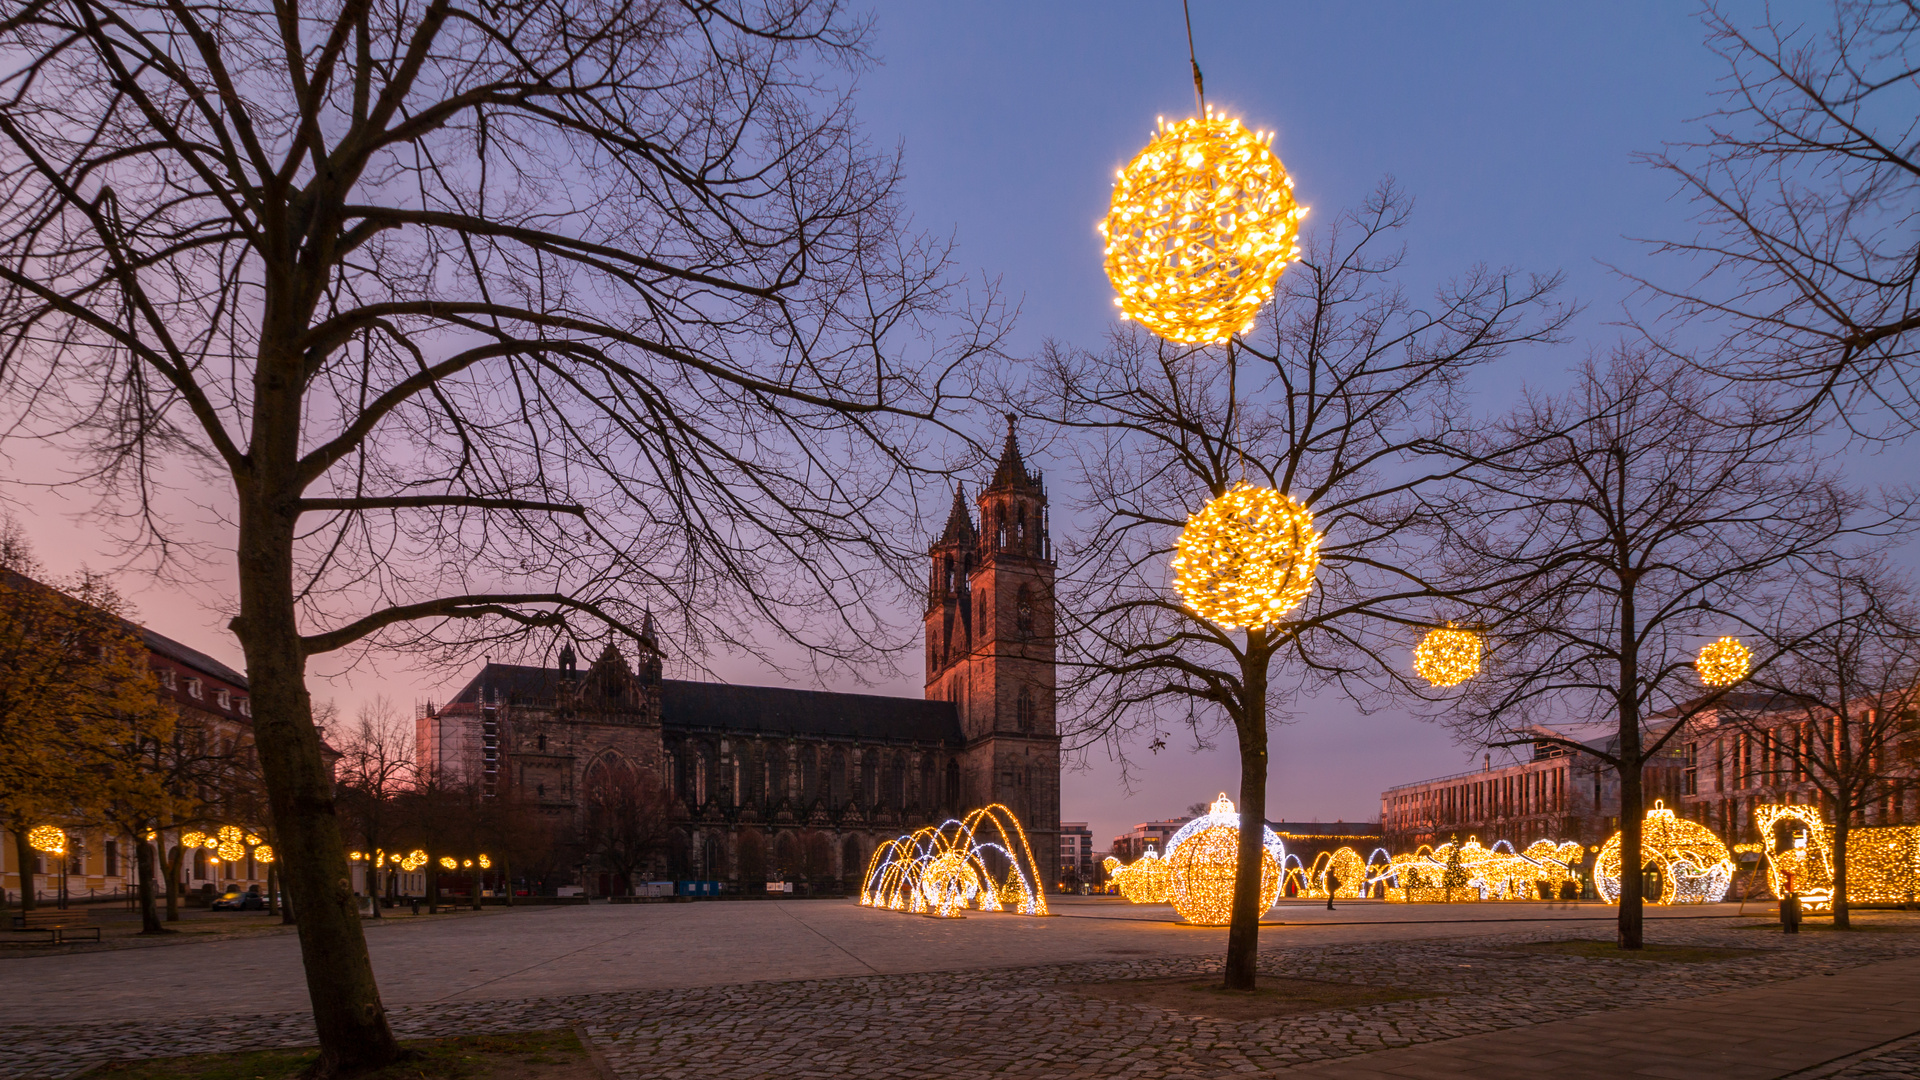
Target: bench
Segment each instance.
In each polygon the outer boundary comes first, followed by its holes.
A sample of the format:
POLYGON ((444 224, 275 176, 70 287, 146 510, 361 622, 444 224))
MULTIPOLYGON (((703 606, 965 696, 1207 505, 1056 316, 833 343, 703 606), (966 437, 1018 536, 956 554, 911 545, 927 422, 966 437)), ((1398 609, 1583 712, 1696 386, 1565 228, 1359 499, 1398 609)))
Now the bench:
POLYGON ((63 944, 70 940, 80 940, 89 933, 93 941, 101 941, 100 928, 89 924, 88 914, 84 911, 37 908, 27 913, 12 915, 11 928, 15 931, 45 933, 52 944, 63 944))

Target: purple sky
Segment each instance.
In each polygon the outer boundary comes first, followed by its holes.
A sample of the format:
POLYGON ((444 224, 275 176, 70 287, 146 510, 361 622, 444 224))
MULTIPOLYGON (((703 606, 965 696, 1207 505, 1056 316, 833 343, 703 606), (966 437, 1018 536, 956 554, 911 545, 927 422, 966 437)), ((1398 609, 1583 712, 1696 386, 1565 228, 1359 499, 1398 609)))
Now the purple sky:
MULTIPOLYGON (((1193 1, 1194 31, 1211 101, 1254 127, 1278 130, 1274 145, 1317 221, 1327 221, 1390 173, 1417 201, 1404 284, 1416 298, 1475 262, 1567 274, 1568 294, 1588 304, 1576 345, 1512 357, 1483 383, 1480 409, 1495 411, 1523 381, 1553 385, 1568 362, 1610 340, 1628 290, 1601 263, 1659 272, 1631 237, 1684 233, 1688 208, 1670 199, 1671 185, 1631 156, 1689 134, 1687 119, 1707 111, 1718 69, 1687 6, 1666 0, 1583 6, 1526 3, 1322 5, 1193 1)), ((922 228, 956 237, 964 265, 1000 278, 1025 305, 1015 348, 1029 350, 1048 337, 1095 345, 1114 317, 1093 224, 1105 211, 1111 175, 1145 143, 1157 116, 1182 117, 1194 109, 1179 3, 978 3, 884 5, 876 42, 884 64, 862 80, 859 110, 876 143, 904 146, 908 203, 922 228)), ((1363 716, 1344 700, 1302 702, 1297 721, 1275 732, 1270 813, 1290 819, 1373 819, 1380 788, 1477 766, 1479 751, 1453 745, 1441 728, 1394 712, 1363 716)), ((1092 822, 1099 845, 1134 822, 1172 815, 1235 784, 1231 739, 1222 751, 1146 754, 1131 795, 1103 756, 1068 771, 1062 817, 1092 822)), ((227 558, 221 558, 202 588, 125 583, 154 627, 234 664, 239 652, 225 631, 227 558)), ((471 672, 419 672, 390 667, 315 678, 315 692, 351 710, 381 692, 409 710, 416 699, 445 699, 471 672)), ((87 505, 44 494, 24 507, 41 555, 56 573, 113 561, 95 531, 68 516, 87 505)), ((716 658, 722 676, 742 682, 778 682, 778 675, 716 658)), ((917 663, 909 676, 860 689, 919 696, 917 663)), ((1820 5, 1776 3, 1775 10, 1821 21, 1820 5)), ((26 452, 10 464, 26 472, 49 464, 26 452)), ((209 511, 204 536, 223 531, 209 511)), ((1049 473, 1056 494, 1068 478, 1049 473)))

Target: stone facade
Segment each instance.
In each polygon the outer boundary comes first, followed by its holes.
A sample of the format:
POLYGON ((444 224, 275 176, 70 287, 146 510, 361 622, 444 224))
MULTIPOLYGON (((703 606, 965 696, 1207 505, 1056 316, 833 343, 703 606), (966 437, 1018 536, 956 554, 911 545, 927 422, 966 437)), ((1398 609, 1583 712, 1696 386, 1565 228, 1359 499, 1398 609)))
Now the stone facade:
MULTIPOLYGON (((1053 569, 1041 480, 1025 468, 1011 429, 993 481, 977 499, 978 527, 958 491, 947 529, 932 549, 927 615, 925 700, 662 679, 663 653, 648 624, 632 659, 610 646, 582 672, 568 648, 554 668, 488 663, 445 707, 422 710, 417 731, 421 760, 447 777, 473 781, 489 796, 525 799, 553 818, 561 837, 584 837, 589 811, 587 792, 596 769, 625 769, 656 778, 670 799, 671 836, 645 876, 731 881, 750 891, 766 879, 854 885, 876 846, 902 833, 996 801, 1010 807, 1026 828, 1043 881, 1050 887, 1059 877, 1059 738, 1055 724, 1053 569)), ((585 881, 590 889, 622 888, 602 875, 585 881)), ((582 839, 573 865, 592 863, 582 839)))

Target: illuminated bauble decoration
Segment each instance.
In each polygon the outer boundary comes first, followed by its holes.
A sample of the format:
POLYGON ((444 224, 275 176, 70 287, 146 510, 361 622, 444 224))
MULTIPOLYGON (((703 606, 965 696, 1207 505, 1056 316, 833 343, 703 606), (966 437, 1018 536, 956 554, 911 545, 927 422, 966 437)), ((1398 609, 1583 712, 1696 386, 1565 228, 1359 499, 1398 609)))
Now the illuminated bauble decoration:
POLYGON ((489 856, 485 854, 480 854, 477 860, 481 870, 490 869, 492 864, 489 856))
POLYGON ((1117 175, 1109 213, 1099 227, 1105 241, 1105 268, 1124 318, 1134 319, 1163 339, 1186 344, 1221 343, 1250 328, 1258 309, 1272 298, 1274 285, 1288 263, 1298 257, 1297 226, 1307 210, 1294 201, 1291 179, 1269 145, 1273 133, 1252 131, 1209 108, 1204 115, 1169 124, 1162 120, 1149 144, 1117 175))
POLYGON ((234 863, 245 857, 246 849, 243 843, 243 831, 233 826, 223 826, 218 831, 216 839, 216 853, 223 862, 234 863))
POLYGON ((66 849, 66 834, 62 828, 52 825, 42 825, 31 828, 27 834, 28 845, 33 849, 49 855, 63 855, 66 849))
POLYGON ((244 842, 248 845, 257 845, 261 843, 263 839, 258 835, 249 833, 244 836, 244 842))
POLYGON ((1241 482, 1191 516, 1179 538, 1173 564, 1175 589, 1191 612, 1228 629, 1266 626, 1277 622, 1306 598, 1313 584, 1321 539, 1308 508, 1281 492, 1241 482))
POLYGON ((196 830, 191 830, 181 834, 180 841, 182 846, 190 849, 217 843, 205 834, 196 830))
POLYGON ((442 868, 450 871, 458 868, 458 861, 450 856, 443 856, 439 861, 442 868))
POLYGON ((1157 904, 1169 902, 1171 895, 1171 869, 1150 845, 1145 853, 1135 862, 1122 866, 1118 859, 1110 858, 1106 861, 1110 880, 1119 888, 1121 895, 1132 904, 1157 904))
POLYGON ((1482 647, 1480 636, 1472 631, 1457 629, 1450 620, 1445 626, 1431 629, 1414 649, 1414 671, 1433 686, 1446 688, 1459 685, 1479 673, 1482 647))
POLYGON ((942 917, 953 917, 958 910, 966 908, 980 892, 980 879, 964 852, 949 850, 931 860, 922 871, 920 889, 923 899, 932 912, 942 917))
POLYGON ((274 850, 270 845, 262 844, 256 847, 254 851, 254 857, 257 863, 264 865, 273 863, 275 858, 274 850))
MULTIPOLYGON (((1656 799, 1655 807, 1645 815, 1641 845, 1642 866, 1650 865, 1658 871, 1660 896, 1648 898, 1648 902, 1660 904, 1689 903, 1717 903, 1726 897, 1735 869, 1728 848, 1711 830, 1691 820, 1679 818, 1656 799)), ((1622 834, 1616 832, 1600 850, 1595 865, 1593 882, 1603 901, 1617 904, 1621 893, 1622 834)))
POLYGON ((402 869, 408 872, 413 872, 428 863, 428 856, 423 850, 415 849, 406 856, 400 862, 402 869))
POLYGON ((1696 671, 1701 682, 1706 686, 1719 687, 1733 685, 1746 677, 1751 667, 1751 651, 1737 638, 1729 636, 1718 639, 1702 648, 1696 659, 1696 671))
MULTIPOLYGON (((1240 818, 1230 798, 1222 792, 1211 805, 1209 813, 1194 819, 1170 836, 1164 860, 1169 870, 1169 897, 1179 915, 1196 925, 1227 925, 1231 919, 1232 900, 1238 857, 1240 818)), ((1262 824, 1262 861, 1259 914, 1267 911, 1278 897, 1286 855, 1278 836, 1262 824)))

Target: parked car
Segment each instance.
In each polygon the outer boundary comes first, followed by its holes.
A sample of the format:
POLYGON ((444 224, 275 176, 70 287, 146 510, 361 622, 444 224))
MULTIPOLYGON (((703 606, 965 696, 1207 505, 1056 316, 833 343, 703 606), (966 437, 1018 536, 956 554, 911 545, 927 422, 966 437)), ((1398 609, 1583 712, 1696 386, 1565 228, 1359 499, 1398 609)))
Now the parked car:
POLYGON ((266 906, 263 895, 255 885, 244 893, 232 887, 215 899, 210 906, 212 910, 265 910, 266 906))

